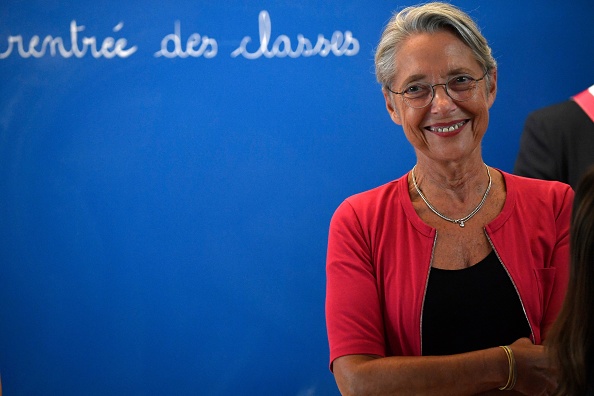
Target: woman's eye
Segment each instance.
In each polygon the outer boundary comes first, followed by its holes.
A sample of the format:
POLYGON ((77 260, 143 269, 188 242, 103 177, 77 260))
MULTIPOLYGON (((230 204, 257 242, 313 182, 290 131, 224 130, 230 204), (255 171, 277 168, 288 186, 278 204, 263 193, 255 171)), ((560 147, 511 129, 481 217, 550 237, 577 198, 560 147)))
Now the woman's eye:
POLYGON ((421 95, 427 92, 428 92, 428 88, 424 85, 410 85, 405 89, 404 93, 408 95, 421 95))
POLYGON ((448 82, 447 86, 449 90, 456 91, 465 91, 469 90, 473 88, 476 80, 469 76, 465 75, 461 75, 453 78, 448 82))
POLYGON ((451 81, 455 84, 467 84, 475 80, 472 77, 464 75, 461 76, 458 76, 453 78, 451 81))

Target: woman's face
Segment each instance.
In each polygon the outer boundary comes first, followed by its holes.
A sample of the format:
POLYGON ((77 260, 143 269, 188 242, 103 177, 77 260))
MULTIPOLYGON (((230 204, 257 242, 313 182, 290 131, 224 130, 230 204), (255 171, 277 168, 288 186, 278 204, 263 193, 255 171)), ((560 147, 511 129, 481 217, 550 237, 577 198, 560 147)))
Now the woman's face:
MULTIPOLYGON (((496 92, 496 72, 492 70, 490 87, 487 92, 486 79, 478 81, 473 98, 463 102, 456 102, 447 95, 443 85, 436 86, 433 101, 425 107, 418 109, 409 107, 401 96, 383 90, 387 108, 394 122, 402 126, 406 136, 417 152, 437 161, 459 161, 469 157, 473 154, 480 155, 480 143, 488 126, 489 110, 494 101, 496 92)), ((478 79, 483 76, 484 71, 473 55, 472 50, 451 32, 443 30, 433 34, 421 33, 411 36, 404 41, 397 52, 395 61, 396 73, 392 81, 391 90, 400 92, 411 83, 422 82, 433 84, 445 83, 453 77, 463 74, 478 79)))

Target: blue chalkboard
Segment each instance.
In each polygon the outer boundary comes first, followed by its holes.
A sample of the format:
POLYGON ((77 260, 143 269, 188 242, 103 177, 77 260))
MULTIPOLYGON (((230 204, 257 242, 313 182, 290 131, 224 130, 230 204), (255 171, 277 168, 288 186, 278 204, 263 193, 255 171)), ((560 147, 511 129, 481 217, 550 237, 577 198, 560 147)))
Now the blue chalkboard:
MULTIPOLYGON (((395 9, 415 2, 355 1, 135 1, 123 2, 64 1, 56 3, 36 1, 4 1, 0 5, 0 372, 5 395, 338 395, 329 367, 324 315, 325 261, 328 222, 336 206, 349 195, 397 178, 413 166, 414 156, 399 127, 390 122, 373 71, 373 52, 383 27, 395 9)), ((530 110, 562 100, 594 83, 594 38, 594 3, 584 0, 561 6, 552 1, 483 2, 461 1, 456 3, 478 20, 499 61, 499 91, 484 144, 484 156, 489 164, 511 172, 523 121, 530 110)))

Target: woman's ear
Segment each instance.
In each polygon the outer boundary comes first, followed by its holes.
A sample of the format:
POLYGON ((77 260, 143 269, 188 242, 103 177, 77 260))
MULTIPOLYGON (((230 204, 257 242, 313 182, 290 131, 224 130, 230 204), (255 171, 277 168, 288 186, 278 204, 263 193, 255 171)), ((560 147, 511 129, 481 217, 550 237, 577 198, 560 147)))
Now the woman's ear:
POLYGON ((393 122, 399 125, 402 125, 401 119, 392 96, 390 92, 385 88, 384 87, 383 92, 383 93, 387 110, 393 122))

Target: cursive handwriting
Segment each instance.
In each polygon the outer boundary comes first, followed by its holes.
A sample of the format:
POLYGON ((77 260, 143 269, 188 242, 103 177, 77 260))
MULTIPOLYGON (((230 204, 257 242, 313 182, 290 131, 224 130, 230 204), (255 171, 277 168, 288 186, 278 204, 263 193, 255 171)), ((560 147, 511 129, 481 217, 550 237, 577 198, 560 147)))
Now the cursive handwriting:
MULTIPOLYGON (((86 27, 77 23, 75 19, 70 22, 70 35, 66 38, 48 35, 43 38, 34 34, 28 41, 21 35, 9 35, 6 40, 7 46, 3 51, 0 46, 0 60, 8 58, 14 53, 23 58, 41 58, 48 53, 53 56, 82 58, 89 55, 95 58, 128 58, 138 51, 137 45, 129 46, 126 38, 105 37, 102 41, 95 36, 82 35, 86 27)), ((266 10, 261 10, 258 17, 259 45, 252 51, 248 50, 248 45, 253 42, 251 36, 244 36, 239 45, 230 55, 233 59, 239 56, 252 60, 262 57, 269 58, 293 58, 318 56, 325 57, 329 55, 340 56, 355 56, 360 50, 359 42, 350 31, 335 31, 329 39, 319 33, 315 42, 298 33, 295 40, 285 35, 279 35, 272 42, 272 24, 270 16, 266 10)), ((174 21, 174 32, 162 37, 159 51, 153 53, 154 57, 175 58, 214 58, 218 53, 217 39, 196 33, 190 34, 186 40, 182 40, 181 25, 180 21, 174 21)), ((124 23, 120 21, 112 30, 116 34, 122 31, 124 23)))
POLYGON ((293 50, 290 38, 285 35, 281 35, 276 38, 270 49, 269 47, 272 29, 271 19, 267 11, 264 10, 259 13, 259 34, 260 44, 258 48, 255 52, 248 52, 247 45, 253 40, 248 36, 244 37, 237 49, 231 53, 232 58, 241 55, 248 59, 256 59, 262 56, 269 58, 278 57, 280 58, 288 56, 292 58, 296 58, 301 56, 306 57, 317 55, 325 57, 331 52, 336 56, 355 56, 359 51, 359 43, 357 39, 353 37, 350 31, 343 33, 336 30, 329 41, 323 35, 319 34, 315 46, 313 46, 310 40, 306 38, 301 34, 297 35, 297 44, 293 50))
POLYGON ((178 57, 185 58, 189 56, 194 57, 199 57, 212 58, 217 55, 218 49, 218 45, 216 40, 205 36, 201 37, 197 32, 190 35, 187 41, 185 51, 182 46, 180 21, 176 21, 174 25, 174 33, 164 37, 161 42, 161 49, 153 55, 157 57, 163 56, 167 58, 173 58, 178 57), (174 49, 173 51, 169 51, 168 46, 170 42, 173 43, 174 49))
MULTIPOLYGON (((77 24, 74 19, 70 25, 70 42, 69 49, 62 38, 48 35, 40 42, 40 37, 36 35, 32 36, 27 45, 25 43, 21 35, 7 37, 8 47, 4 52, 0 52, 0 59, 8 58, 12 53, 15 45, 20 56, 24 58, 32 57, 37 58, 44 57, 49 46, 50 55, 55 57, 58 52, 64 58, 74 57, 79 58, 84 57, 89 49, 91 54, 94 58, 113 58, 115 57, 126 58, 132 55, 137 49, 136 45, 126 49, 127 44, 127 40, 123 38, 116 40, 112 37, 106 37, 98 47, 98 39, 94 36, 81 38, 79 44, 79 33, 83 32, 86 27, 77 24)), ((123 28, 123 22, 119 22, 113 29, 114 34, 118 32, 123 28)))

